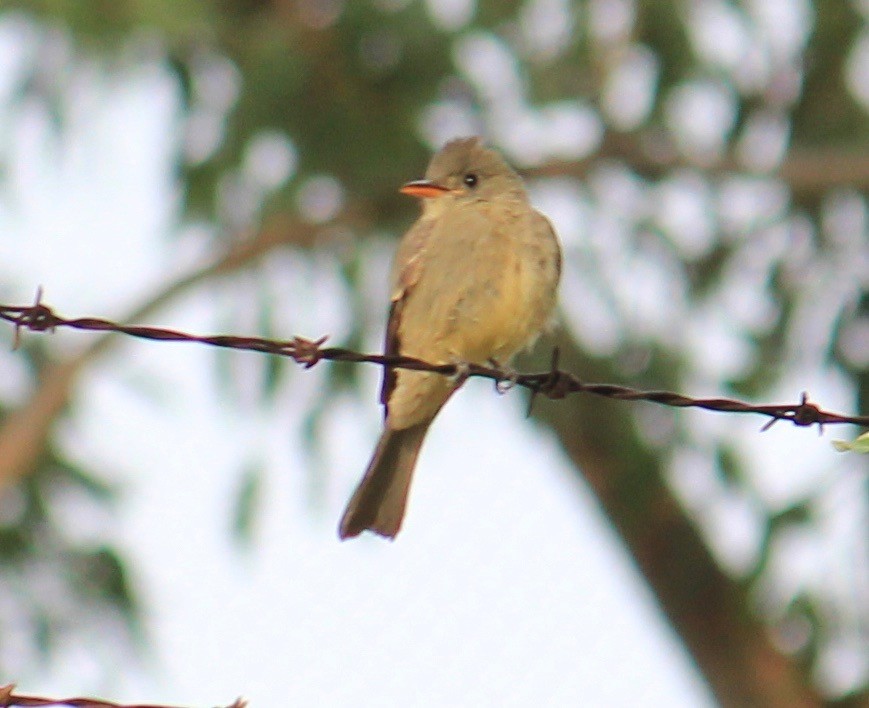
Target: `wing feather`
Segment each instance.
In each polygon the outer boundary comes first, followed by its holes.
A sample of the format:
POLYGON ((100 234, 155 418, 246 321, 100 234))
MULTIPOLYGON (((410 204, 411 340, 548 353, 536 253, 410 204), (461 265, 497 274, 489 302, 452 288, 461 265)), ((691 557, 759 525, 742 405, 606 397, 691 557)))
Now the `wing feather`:
MULTIPOLYGON (((403 237, 396 252, 391 275, 392 287, 391 300, 384 345, 384 355, 389 356, 401 354, 401 342, 399 333, 401 326, 403 310, 409 296, 420 277, 424 252, 433 229, 433 222, 419 219, 403 237)), ((385 367, 379 400, 384 407, 384 415, 388 416, 389 399, 397 384, 397 370, 385 367)))

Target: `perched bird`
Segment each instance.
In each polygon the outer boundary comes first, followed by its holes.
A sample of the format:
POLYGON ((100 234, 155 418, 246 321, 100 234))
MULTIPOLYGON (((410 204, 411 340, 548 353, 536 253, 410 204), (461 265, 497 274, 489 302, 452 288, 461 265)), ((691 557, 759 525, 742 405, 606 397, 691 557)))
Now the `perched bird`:
MULTIPOLYGON (((550 222, 530 205, 522 180, 497 152, 484 146, 478 137, 449 141, 431 160, 424 179, 405 184, 400 191, 422 199, 422 215, 399 242, 391 274, 391 299, 384 353, 411 356, 433 364, 496 363, 505 366, 518 351, 530 346, 551 321, 561 269, 561 251, 550 222)), ((429 372, 385 369, 380 399, 385 408, 384 429, 371 460, 341 519, 338 535, 344 540, 368 529, 392 539, 401 527, 413 470, 425 435, 436 415, 463 380, 429 372)))

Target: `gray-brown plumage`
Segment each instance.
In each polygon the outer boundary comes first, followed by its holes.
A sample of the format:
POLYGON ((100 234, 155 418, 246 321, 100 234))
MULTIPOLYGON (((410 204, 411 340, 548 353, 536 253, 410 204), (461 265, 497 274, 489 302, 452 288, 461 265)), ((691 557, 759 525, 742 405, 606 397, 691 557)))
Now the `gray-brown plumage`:
MULTIPOLYGON (((530 206, 522 181, 497 152, 483 146, 478 138, 453 140, 432 158, 424 179, 406 184, 401 191, 422 198, 423 213, 398 245, 391 277, 391 304, 384 353, 408 355, 433 363, 486 363, 493 360, 505 366, 519 350, 531 345, 550 322, 555 303, 561 260, 559 244, 548 220, 530 206)), ((391 538, 400 530, 413 470, 427 430, 438 412, 462 382, 435 373, 386 369, 380 398, 385 407, 384 430, 370 463, 341 520, 339 534, 343 540, 367 529, 391 538)))

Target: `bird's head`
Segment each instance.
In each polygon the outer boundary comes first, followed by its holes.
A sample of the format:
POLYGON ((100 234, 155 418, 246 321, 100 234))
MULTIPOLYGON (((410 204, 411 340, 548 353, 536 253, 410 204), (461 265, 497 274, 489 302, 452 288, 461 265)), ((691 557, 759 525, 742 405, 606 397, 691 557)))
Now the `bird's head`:
POLYGON ((435 213, 450 204, 477 201, 490 202, 503 197, 522 200, 527 199, 521 179, 497 151, 484 146, 478 137, 454 139, 433 156, 424 179, 407 183, 400 189, 402 193, 421 198, 425 212, 435 213))

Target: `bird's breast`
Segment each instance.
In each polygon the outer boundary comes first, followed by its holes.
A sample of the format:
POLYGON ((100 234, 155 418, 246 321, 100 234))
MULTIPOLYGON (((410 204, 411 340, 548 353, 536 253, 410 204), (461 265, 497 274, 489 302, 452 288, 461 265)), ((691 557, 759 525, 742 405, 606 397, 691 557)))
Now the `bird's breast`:
POLYGON ((475 249, 475 270, 478 276, 469 282, 465 292, 458 295, 451 316, 450 330, 462 341, 462 351, 455 352, 455 356, 471 361, 485 362, 491 359, 504 363, 536 337, 548 321, 552 309, 554 286, 550 283, 552 267, 548 258, 530 236, 523 219, 501 220, 505 225, 503 229, 493 231, 487 238, 488 242, 475 249))

